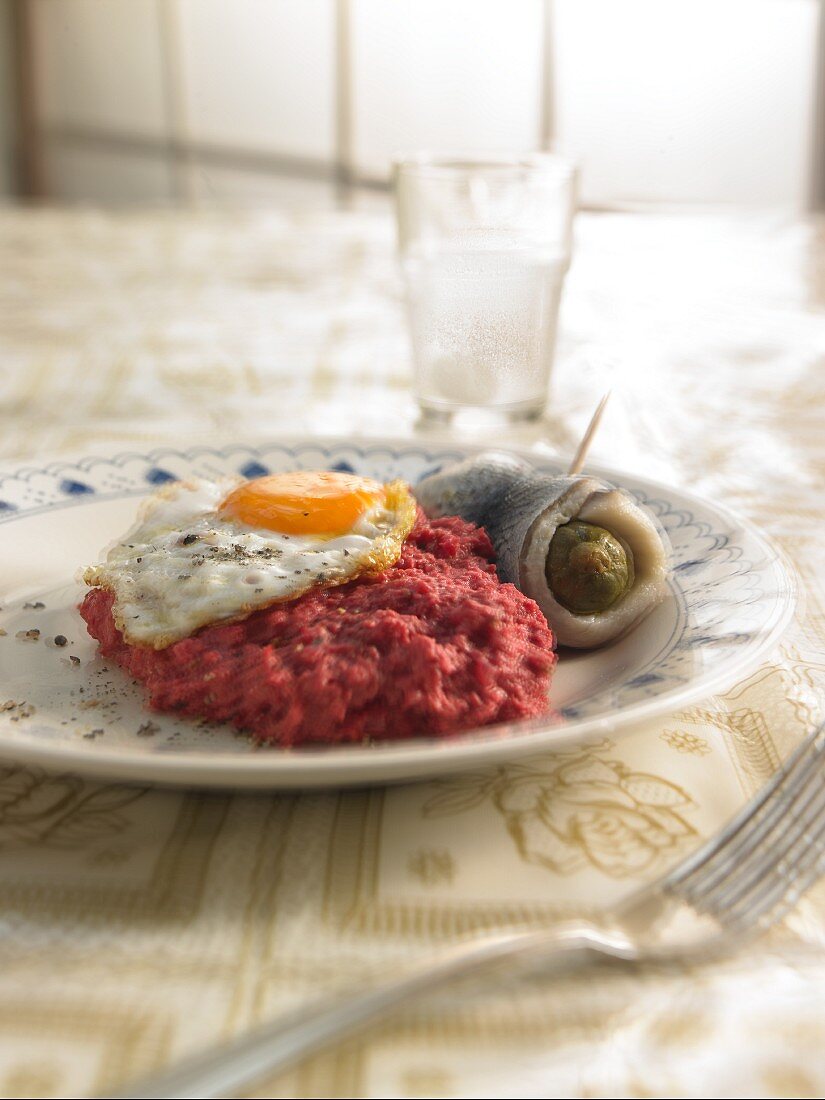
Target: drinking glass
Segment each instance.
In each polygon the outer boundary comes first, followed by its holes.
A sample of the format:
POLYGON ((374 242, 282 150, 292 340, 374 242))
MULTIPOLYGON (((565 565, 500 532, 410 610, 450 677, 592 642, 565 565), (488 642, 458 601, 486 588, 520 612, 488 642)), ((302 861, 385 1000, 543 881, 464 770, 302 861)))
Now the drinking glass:
POLYGON ((400 258, 404 275, 414 366, 415 393, 426 417, 447 422, 463 410, 490 411, 507 422, 537 418, 545 407, 554 349, 561 288, 570 260, 576 185, 576 170, 569 161, 549 153, 521 157, 464 159, 420 155, 398 158, 393 165, 400 258))

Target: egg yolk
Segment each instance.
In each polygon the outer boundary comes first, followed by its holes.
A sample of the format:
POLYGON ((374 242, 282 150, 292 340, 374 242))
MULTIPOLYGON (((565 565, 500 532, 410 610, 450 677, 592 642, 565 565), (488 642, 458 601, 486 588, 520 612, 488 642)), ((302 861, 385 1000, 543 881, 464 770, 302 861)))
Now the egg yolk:
POLYGON ((344 473, 297 471, 262 477, 243 483, 230 492, 222 503, 221 513, 246 525, 289 534, 310 534, 333 537, 350 531, 366 510, 384 502, 384 485, 374 480, 344 473))

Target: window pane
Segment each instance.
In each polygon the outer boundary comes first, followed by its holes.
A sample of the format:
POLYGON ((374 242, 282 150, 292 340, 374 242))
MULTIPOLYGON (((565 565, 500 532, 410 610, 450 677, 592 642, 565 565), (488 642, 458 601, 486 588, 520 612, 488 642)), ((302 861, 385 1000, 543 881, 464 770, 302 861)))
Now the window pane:
POLYGON ((540 138, 542 31, 542 5, 540 0, 452 0, 392 0, 352 0, 352 34, 355 162, 365 174, 385 178, 391 156, 400 149, 433 148, 458 152, 535 150, 540 138))
POLYGON ((150 0, 37 0, 32 9, 34 44, 42 117, 47 124, 110 129, 134 134, 158 136, 165 132, 165 119, 157 4, 150 0))
POLYGON ((803 205, 806 199, 810 168, 814 72, 818 3, 812 0, 555 0, 553 17, 556 135, 560 144, 579 155, 583 166, 582 195, 589 202, 654 201, 803 205))
POLYGON ((140 154, 126 154, 101 148, 74 147, 55 140, 45 142, 45 168, 51 196, 62 201, 108 205, 136 202, 168 202, 172 194, 172 185, 169 166, 163 157, 140 154))
POLYGON ((332 159, 334 144, 334 0, 177 0, 182 54, 185 112, 193 140, 303 157, 332 159))

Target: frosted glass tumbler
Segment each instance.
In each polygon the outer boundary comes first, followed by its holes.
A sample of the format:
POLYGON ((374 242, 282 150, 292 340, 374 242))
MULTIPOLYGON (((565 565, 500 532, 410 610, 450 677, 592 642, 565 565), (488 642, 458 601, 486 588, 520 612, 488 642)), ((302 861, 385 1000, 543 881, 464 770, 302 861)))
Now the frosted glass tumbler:
POLYGON ((464 409, 491 410, 512 421, 536 418, 545 408, 555 346, 560 294, 571 256, 572 226, 576 202, 576 170, 569 161, 547 153, 523 157, 466 159, 425 156, 401 157, 393 163, 400 260, 404 277, 414 366, 415 393, 424 414, 447 422, 464 409))

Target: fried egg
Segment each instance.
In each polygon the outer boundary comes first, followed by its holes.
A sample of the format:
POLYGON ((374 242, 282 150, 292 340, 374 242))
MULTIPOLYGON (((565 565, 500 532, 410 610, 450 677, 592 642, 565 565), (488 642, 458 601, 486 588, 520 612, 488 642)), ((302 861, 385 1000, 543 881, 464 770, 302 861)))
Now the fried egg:
POLYGON ((313 589, 340 585, 360 575, 382 571, 395 563, 415 520, 416 506, 407 486, 399 481, 386 484, 346 473, 299 471, 266 476, 245 482, 190 480, 166 485, 144 504, 132 530, 110 548, 103 563, 88 568, 82 576, 87 584, 107 588, 114 594, 113 617, 128 643, 162 649, 208 624, 240 619, 270 604, 291 600, 313 589))

